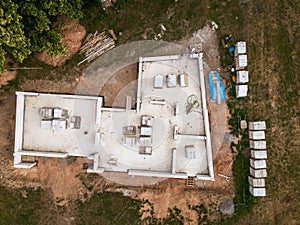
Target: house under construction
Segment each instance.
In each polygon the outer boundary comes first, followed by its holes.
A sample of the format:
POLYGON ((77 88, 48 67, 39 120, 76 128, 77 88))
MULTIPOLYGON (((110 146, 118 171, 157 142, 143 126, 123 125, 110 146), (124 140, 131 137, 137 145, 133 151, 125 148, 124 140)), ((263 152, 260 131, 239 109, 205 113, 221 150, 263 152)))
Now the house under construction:
POLYGON ((184 178, 193 177, 199 180, 214 180, 211 140, 206 95, 205 75, 203 69, 202 53, 192 52, 188 54, 148 57, 139 57, 137 88, 136 96, 126 96, 126 108, 105 107, 103 103, 105 97, 74 95, 35 93, 31 92, 16 92, 17 99, 14 159, 14 166, 18 168, 30 168, 36 165, 35 161, 28 160, 28 158, 41 157, 48 157, 65 158, 69 156, 85 157, 89 163, 88 172, 101 174, 106 171, 112 171, 128 173, 128 175, 173 178, 184 178))

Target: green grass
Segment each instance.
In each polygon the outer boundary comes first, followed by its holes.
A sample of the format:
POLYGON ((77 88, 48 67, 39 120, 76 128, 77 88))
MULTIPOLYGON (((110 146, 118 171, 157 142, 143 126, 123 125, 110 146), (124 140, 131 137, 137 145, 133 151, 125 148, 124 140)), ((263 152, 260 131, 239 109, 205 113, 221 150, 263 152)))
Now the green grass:
POLYGON ((20 190, 11 190, 5 187, 0 186, 0 194, 1 198, 0 205, 0 224, 20 224, 27 225, 37 224, 41 218, 41 210, 43 206, 41 198, 42 192, 41 190, 23 189, 21 190, 27 192, 27 197, 25 198, 22 197, 20 190))
MULTIPOLYGON (((247 20, 248 29, 246 38, 248 51, 250 81, 249 86, 249 95, 252 97, 237 101, 232 98, 228 104, 233 117, 230 123, 233 127, 233 133, 237 135, 236 122, 237 111, 243 111, 247 116, 247 121, 260 120, 265 120, 267 124, 267 134, 268 157, 267 168, 268 176, 266 180, 267 186, 267 198, 253 198, 246 193, 245 201, 247 204, 239 206, 236 211, 237 215, 232 219, 228 220, 229 223, 239 224, 252 224, 251 213, 256 213, 256 224, 298 224, 299 207, 300 203, 298 189, 300 177, 297 168, 299 156, 297 151, 299 131, 296 119, 299 114, 299 69, 300 59, 298 39, 300 35, 299 28, 295 27, 300 23, 298 18, 300 7, 291 1, 272 1, 267 3, 253 2, 248 9, 252 14, 247 20), (276 209, 273 217, 270 212, 272 208, 276 209), (280 209, 276 210, 280 204, 280 209)), ((242 165, 248 164, 248 158, 239 152, 233 166, 233 171, 235 175, 237 193, 235 201, 241 202, 243 196, 241 191, 244 184, 247 193, 247 183, 242 174, 242 165)))
MULTIPOLYGON (((75 67, 77 67, 77 63, 79 63, 83 58, 84 57, 78 54, 75 54, 71 59, 67 60, 65 64, 64 65, 55 67, 51 66, 39 61, 32 56, 28 58, 21 64, 20 65, 21 68, 29 68, 27 69, 22 69, 18 70, 17 77, 20 81, 21 82, 25 80, 25 79, 30 80, 60 80, 67 77, 71 77, 75 75, 73 74, 78 74, 78 71, 74 70, 75 67)), ((80 66, 82 67, 78 67, 78 68, 82 68, 85 66, 80 66)))
POLYGON ((129 225, 138 224, 139 220, 139 210, 141 205, 141 201, 136 200, 126 197, 119 193, 111 193, 105 192, 94 196, 87 202, 83 203, 79 201, 77 204, 77 211, 76 224, 91 224, 122 225, 129 225))
POLYGON ((86 27, 88 32, 90 33, 96 30, 101 31, 104 29, 113 29, 117 35, 121 31, 123 35, 119 37, 118 45, 142 39, 142 35, 148 27, 154 30, 150 33, 148 39, 153 39, 155 33, 160 32, 159 24, 164 24, 167 30, 163 38, 166 41, 172 41, 181 39, 181 38, 194 32, 203 27, 208 20, 214 20, 221 26, 225 25, 224 22, 229 24, 233 21, 234 23, 230 25, 233 30, 238 22, 239 25, 242 21, 241 18, 237 21, 234 16, 239 14, 238 0, 233 0, 225 6, 221 6, 220 2, 216 1, 196 0, 182 1, 174 2, 174 0, 154 0, 150 1, 144 0, 128 0, 123 2, 120 7, 111 8, 103 11, 101 5, 98 1, 87 1, 84 7, 85 15, 89 15, 80 22, 86 27))
MULTIPOLYGON (((146 206, 147 210, 143 210, 142 209, 141 214, 145 213, 149 213, 150 215, 141 220, 139 224, 144 225, 183 225, 184 223, 184 218, 181 213, 181 210, 175 206, 173 209, 169 208, 168 207, 168 212, 166 217, 164 218, 158 218, 155 216, 154 207, 152 203, 147 200, 145 200, 144 202, 143 200, 142 206, 146 206)), ((196 205, 195 208, 196 209, 192 208, 197 211, 199 217, 201 217, 201 210, 202 208, 199 209, 196 205)))

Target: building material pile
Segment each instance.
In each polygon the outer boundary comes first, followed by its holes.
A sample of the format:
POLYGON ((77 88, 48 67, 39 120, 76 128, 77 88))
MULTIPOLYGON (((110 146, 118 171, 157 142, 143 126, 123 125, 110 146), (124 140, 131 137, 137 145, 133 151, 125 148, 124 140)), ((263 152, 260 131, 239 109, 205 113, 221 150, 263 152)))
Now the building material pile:
POLYGON ((40 52, 36 53, 34 53, 34 57, 40 61, 41 61, 49 65, 56 66, 60 66, 64 64, 68 59, 72 58, 72 56, 78 52, 82 44, 82 41, 86 35, 86 31, 85 27, 79 24, 78 22, 71 20, 64 16, 60 16, 59 15, 58 20, 61 24, 65 25, 59 29, 61 34, 63 35, 63 39, 62 37, 61 42, 66 48, 65 56, 60 54, 56 55, 51 55, 48 51, 44 50, 40 52))
POLYGON ((247 58, 246 46, 246 42, 240 42, 242 41, 238 42, 237 42, 234 48, 234 61, 237 78, 236 85, 236 98, 245 97, 248 95, 248 84, 247 84, 249 81, 248 72, 246 69, 248 65, 247 58))
POLYGON ((77 64, 79 65, 86 61, 90 62, 91 61, 108 51, 115 47, 115 43, 112 37, 107 36, 105 32, 100 33, 99 35, 97 31, 93 34, 89 34, 86 38, 81 48, 80 49, 80 53, 83 54, 86 58, 77 64))
POLYGON ((250 176, 248 177, 249 185, 249 192, 254 196, 260 196, 258 197, 266 196, 265 179, 267 176, 267 169, 266 171, 267 165, 266 166, 267 152, 266 147, 265 134, 266 126, 265 121, 258 121, 254 122, 249 122, 249 135, 251 152, 250 153, 250 176))

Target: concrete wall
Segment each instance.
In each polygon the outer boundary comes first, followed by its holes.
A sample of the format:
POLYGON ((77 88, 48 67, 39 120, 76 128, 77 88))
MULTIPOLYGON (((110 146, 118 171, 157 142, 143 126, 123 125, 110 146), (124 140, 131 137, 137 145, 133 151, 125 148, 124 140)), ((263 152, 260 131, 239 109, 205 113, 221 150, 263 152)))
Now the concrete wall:
POLYGON ((207 105, 206 98, 205 78, 204 74, 203 63, 202 56, 203 58, 203 53, 200 53, 198 59, 199 72, 200 84, 200 88, 202 103, 203 112, 204 120, 204 125, 206 138, 206 142, 207 158, 209 175, 211 178, 211 180, 214 180, 213 159, 212 161, 212 150, 210 132, 209 121, 207 105))

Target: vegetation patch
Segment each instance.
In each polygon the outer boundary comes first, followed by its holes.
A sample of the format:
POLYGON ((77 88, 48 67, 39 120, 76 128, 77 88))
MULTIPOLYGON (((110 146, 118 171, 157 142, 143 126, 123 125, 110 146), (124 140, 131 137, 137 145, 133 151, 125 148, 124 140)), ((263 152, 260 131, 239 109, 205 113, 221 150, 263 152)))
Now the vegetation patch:
POLYGON ((42 196, 45 192, 40 189, 36 190, 30 189, 9 189, 0 185, 0 199, 1 197, 0 206, 0 224, 22 224, 26 225, 39 224, 43 218, 43 213, 45 213, 45 210, 51 210, 44 207, 49 204, 45 203, 42 196))
POLYGON ((138 224, 139 220, 139 210, 141 205, 141 201, 132 199, 128 197, 126 197, 119 193, 113 193, 105 192, 96 195, 92 197, 89 201, 83 203, 79 201, 77 203, 77 211, 76 224, 87 224, 87 220, 89 225, 96 224, 127 225, 138 224))

